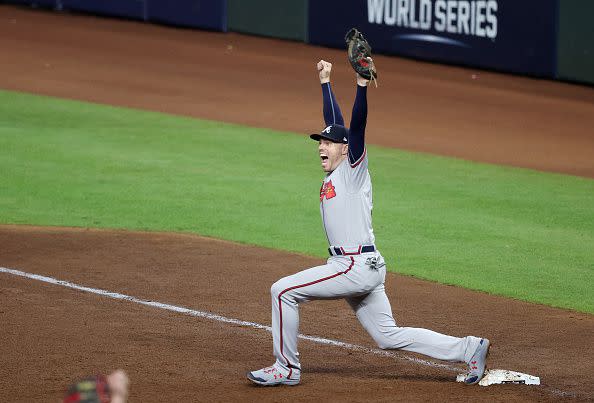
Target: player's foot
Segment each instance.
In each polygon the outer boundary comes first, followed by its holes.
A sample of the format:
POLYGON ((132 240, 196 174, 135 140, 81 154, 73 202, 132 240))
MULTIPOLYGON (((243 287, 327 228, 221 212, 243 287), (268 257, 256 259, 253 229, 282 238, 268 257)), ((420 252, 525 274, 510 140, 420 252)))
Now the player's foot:
POLYGON ((288 385, 293 386, 299 384, 300 380, 300 371, 296 369, 285 370, 275 363, 275 364, 269 367, 247 373, 247 378, 251 381, 259 385, 266 386, 288 385))
POLYGON ((484 338, 480 340, 479 344, 471 358, 468 364, 469 371, 464 380, 465 384, 472 385, 478 383, 482 378, 484 374, 486 366, 486 360, 489 353, 490 341, 484 338))

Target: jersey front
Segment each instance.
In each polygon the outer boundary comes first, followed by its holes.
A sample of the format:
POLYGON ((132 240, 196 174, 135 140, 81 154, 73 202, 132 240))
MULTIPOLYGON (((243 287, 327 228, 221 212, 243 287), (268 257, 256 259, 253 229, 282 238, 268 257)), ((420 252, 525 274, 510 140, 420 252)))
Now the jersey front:
POLYGON ((372 186, 368 168, 368 162, 366 152, 360 158, 354 165, 350 163, 348 158, 341 162, 337 168, 325 177, 320 190, 320 208, 323 226, 330 246, 337 247, 356 248, 361 245, 373 245, 375 241, 372 225, 372 186))

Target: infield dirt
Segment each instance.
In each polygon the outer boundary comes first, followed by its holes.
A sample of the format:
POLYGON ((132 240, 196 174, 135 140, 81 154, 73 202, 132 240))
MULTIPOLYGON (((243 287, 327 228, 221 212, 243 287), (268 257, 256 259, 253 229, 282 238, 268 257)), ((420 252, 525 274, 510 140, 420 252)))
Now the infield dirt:
MULTIPOLYGON (((131 401, 312 401, 419 401, 436 400, 551 401, 563 398, 594 399, 591 381, 594 374, 594 316, 507 299, 391 274, 386 281, 396 320, 403 326, 424 327, 454 335, 486 335, 494 342, 490 366, 540 375, 543 387, 510 385, 485 388, 455 384, 455 373, 410 362, 301 341, 304 372, 301 385, 295 388, 254 388, 244 377, 246 371, 273 363, 270 333, 161 311, 0 273, 0 401, 46 401, 60 398, 67 383, 80 375, 122 367, 131 375, 131 401)), ((126 21, 36 11, 0 5, 0 43, 4 54, 0 71, 0 88, 134 107, 307 133, 321 126, 320 97, 313 66, 320 57, 336 61, 335 88, 348 118, 353 80, 342 51, 247 36, 175 29, 126 21)), ((594 178, 593 88, 439 66, 379 56, 381 87, 370 94, 369 141, 377 144, 594 178)), ((318 259, 189 235, 10 226, 0 226, 0 266, 51 276, 76 283, 263 324, 270 324, 269 287, 277 278, 320 263, 318 259)), ((326 301, 303 305, 301 333, 374 346, 344 302, 326 301)))
MULTIPOLYGON (((562 392, 578 398, 592 398, 591 376, 594 370, 591 351, 594 317, 389 274, 385 285, 398 323, 404 326, 424 327, 458 336, 469 334, 488 335, 495 342, 491 352, 491 366, 540 375, 544 387, 505 385, 482 388, 454 383, 456 372, 301 340, 300 347, 304 373, 300 387, 267 389, 251 386, 244 372, 272 364, 271 334, 267 332, 168 312, 0 273, 1 343, 0 401, 47 401, 60 396, 67 381, 83 374, 123 367, 129 372, 132 381, 131 401, 339 401, 413 401, 454 400, 555 401, 562 392)), ((277 278, 323 262, 318 259, 189 235, 13 226, 0 226, 1 265, 87 286, 262 324, 270 325, 270 286, 277 278)), ((301 306, 301 333, 375 347, 344 301, 318 301, 301 306)))

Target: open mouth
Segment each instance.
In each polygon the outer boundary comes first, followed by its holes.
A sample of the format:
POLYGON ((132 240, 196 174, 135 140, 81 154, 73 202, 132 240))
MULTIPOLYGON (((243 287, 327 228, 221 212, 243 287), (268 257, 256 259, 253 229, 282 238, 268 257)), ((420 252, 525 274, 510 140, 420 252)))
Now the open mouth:
POLYGON ((322 161, 323 162, 328 160, 328 156, 324 154, 320 154, 320 157, 322 161))

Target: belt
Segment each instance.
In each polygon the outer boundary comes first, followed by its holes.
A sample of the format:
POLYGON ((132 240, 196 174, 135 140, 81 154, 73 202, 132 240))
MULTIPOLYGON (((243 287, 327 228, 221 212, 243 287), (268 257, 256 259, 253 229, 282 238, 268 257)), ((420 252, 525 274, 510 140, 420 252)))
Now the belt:
POLYGON ((362 253, 365 253, 374 252, 376 249, 374 245, 359 245, 358 250, 355 252, 346 252, 343 247, 332 247, 328 248, 328 251, 331 256, 338 256, 345 255, 343 256, 354 255, 358 255, 362 253))

